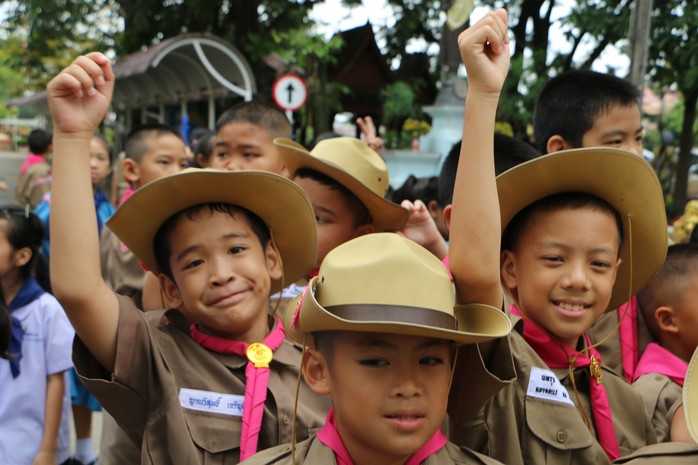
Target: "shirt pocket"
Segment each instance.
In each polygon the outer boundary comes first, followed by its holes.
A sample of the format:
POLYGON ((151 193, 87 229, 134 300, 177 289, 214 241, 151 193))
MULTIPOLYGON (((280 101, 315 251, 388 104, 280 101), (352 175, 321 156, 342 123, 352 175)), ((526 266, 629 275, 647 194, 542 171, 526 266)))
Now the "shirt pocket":
POLYGON ((185 409, 183 414, 193 442, 203 455, 203 464, 235 464, 239 463, 241 428, 242 430, 242 418, 237 416, 191 411, 185 409))
POLYGON ((526 396, 526 421, 528 429, 533 436, 547 446, 559 451, 574 451, 592 446, 595 440, 585 426, 576 407, 565 403, 535 398, 526 396))

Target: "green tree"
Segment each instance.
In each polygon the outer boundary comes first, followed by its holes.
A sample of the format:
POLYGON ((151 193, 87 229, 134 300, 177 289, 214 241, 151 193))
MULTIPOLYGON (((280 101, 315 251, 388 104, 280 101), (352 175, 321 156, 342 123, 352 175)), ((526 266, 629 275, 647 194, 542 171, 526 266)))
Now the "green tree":
POLYGON ((108 0, 85 1, 63 0, 0 0, 0 6, 6 7, 9 14, 2 27, 2 38, 6 40, 14 39, 8 43, 13 47, 7 51, 7 63, 14 70, 23 74, 25 78, 24 90, 40 91, 44 89, 49 79, 70 63, 75 56, 94 49, 107 50, 113 47, 116 23, 116 18, 108 0))
POLYGON ((679 141, 679 153, 674 184, 672 205, 674 212, 681 212, 686 201, 688 170, 691 163, 691 151, 696 142, 696 133, 694 129, 696 122, 696 109, 698 102, 698 4, 690 0, 655 0, 652 21, 649 60, 649 73, 652 81, 662 88, 670 88, 674 86, 683 94, 683 115, 679 141))

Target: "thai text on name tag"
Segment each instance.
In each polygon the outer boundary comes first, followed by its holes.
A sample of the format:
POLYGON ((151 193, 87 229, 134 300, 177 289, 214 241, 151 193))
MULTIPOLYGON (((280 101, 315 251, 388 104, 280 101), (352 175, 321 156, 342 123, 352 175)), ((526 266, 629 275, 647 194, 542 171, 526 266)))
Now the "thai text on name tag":
POLYGON ((179 395, 180 405, 185 409, 236 416, 243 416, 244 396, 219 393, 192 389, 180 388, 179 395))

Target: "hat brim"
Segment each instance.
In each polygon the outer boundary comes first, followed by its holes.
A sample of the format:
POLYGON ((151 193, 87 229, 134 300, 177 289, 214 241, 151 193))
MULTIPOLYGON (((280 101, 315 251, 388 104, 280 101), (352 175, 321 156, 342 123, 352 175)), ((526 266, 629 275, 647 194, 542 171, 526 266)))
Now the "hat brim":
POLYGON ((519 165, 497 176, 497 183, 503 232, 516 214, 535 201, 554 194, 568 192, 588 193, 606 201, 621 215, 623 230, 623 239, 619 257, 623 260, 618 271, 607 311, 617 308, 638 292, 661 267, 665 259, 667 247, 667 224, 662 190, 653 168, 642 158, 622 150, 610 148, 585 148, 561 151, 539 157, 519 165))
MULTIPOLYGON (((322 331, 351 331, 396 334, 427 337, 452 341, 459 345, 485 342, 507 335, 511 330, 511 321, 501 309, 482 304, 472 304, 461 306, 456 306, 454 310, 457 329, 442 328, 429 325, 393 320, 368 319, 359 321, 339 317, 319 304, 312 290, 320 279, 316 277, 310 281, 306 292, 298 296, 287 305, 284 314, 284 326, 287 336, 298 343, 304 343, 304 335, 322 331), (297 307, 302 302, 299 312, 297 307)), ((397 309, 386 306, 385 313, 395 315, 397 309)))
POLYGON ((239 206, 257 215, 268 227, 283 264, 283 280, 272 281, 271 292, 277 292, 287 285, 305 276, 315 264, 317 251, 316 229, 313 209, 305 192, 295 183, 279 175, 262 171, 227 171, 192 169, 151 182, 137 190, 116 211, 106 224, 148 269, 156 274, 161 272, 155 257, 154 246, 155 235, 166 220, 182 210, 197 205, 211 203, 224 203, 239 206))
POLYGON ((683 397, 684 413, 688 430, 694 441, 698 442, 698 349, 693 354, 689 363, 684 382, 683 391, 683 397))
POLYGON ((306 168, 319 172, 333 179, 355 195, 370 212, 376 232, 393 231, 400 230, 407 220, 409 213, 405 208, 376 194, 357 179, 338 166, 326 160, 320 159, 314 156, 304 147, 289 139, 279 138, 274 140, 290 173, 294 175, 299 168, 306 168))

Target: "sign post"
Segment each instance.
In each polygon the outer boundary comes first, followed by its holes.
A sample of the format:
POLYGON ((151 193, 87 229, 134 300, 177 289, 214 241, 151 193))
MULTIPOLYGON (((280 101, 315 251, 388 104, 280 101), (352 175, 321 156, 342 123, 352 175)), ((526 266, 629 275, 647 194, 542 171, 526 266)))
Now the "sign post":
POLYGON ((306 102, 308 94, 307 86, 304 80, 298 75, 287 73, 277 78, 272 87, 272 96, 278 107, 286 111, 286 114, 292 125, 293 123, 293 111, 300 109, 306 102))

